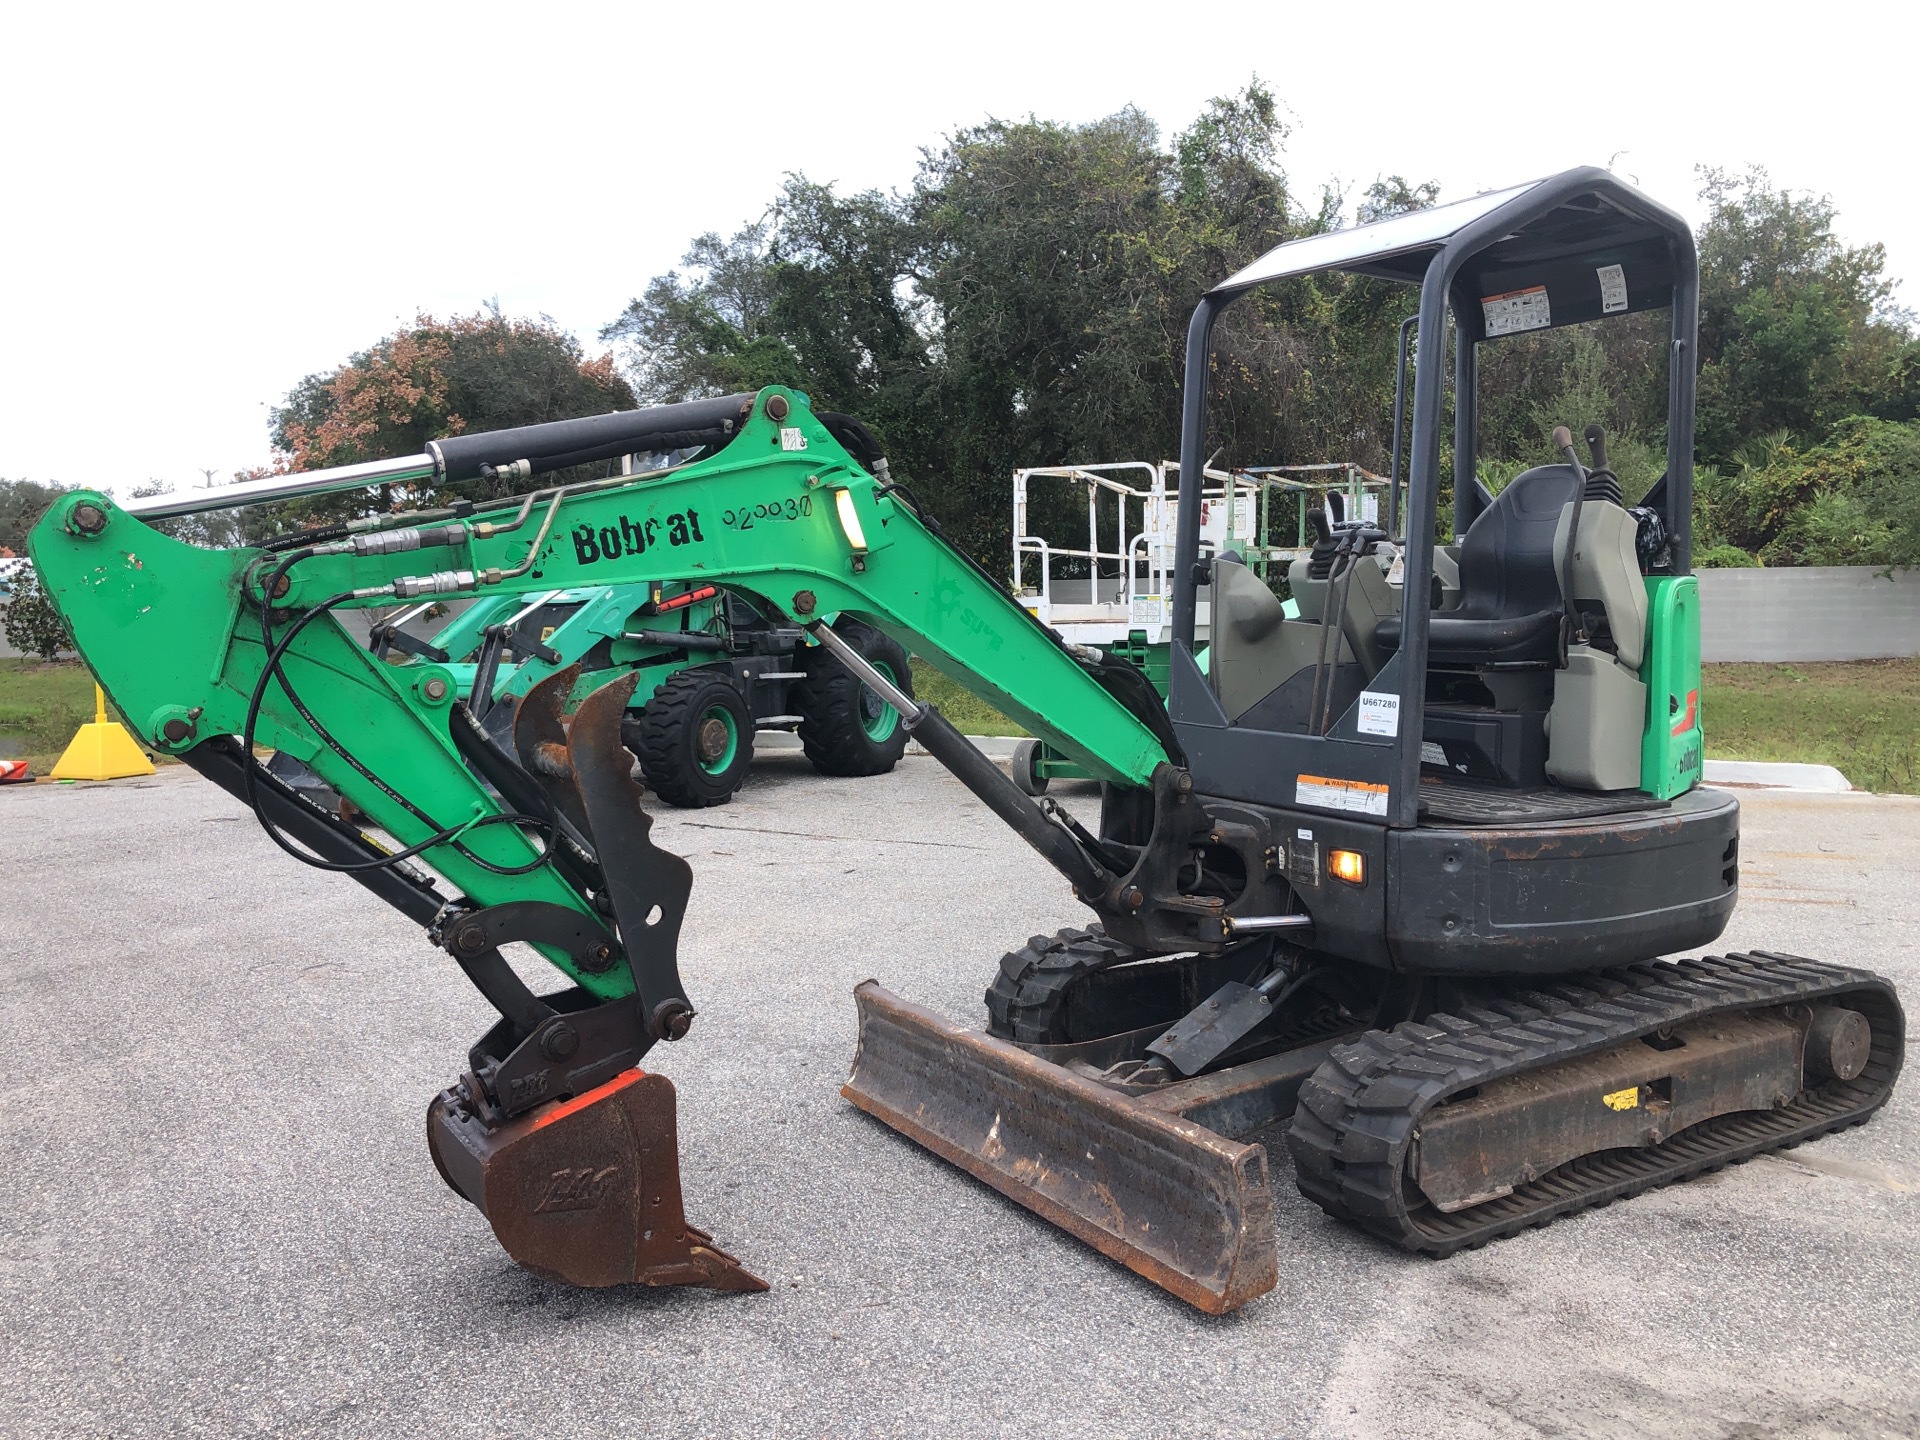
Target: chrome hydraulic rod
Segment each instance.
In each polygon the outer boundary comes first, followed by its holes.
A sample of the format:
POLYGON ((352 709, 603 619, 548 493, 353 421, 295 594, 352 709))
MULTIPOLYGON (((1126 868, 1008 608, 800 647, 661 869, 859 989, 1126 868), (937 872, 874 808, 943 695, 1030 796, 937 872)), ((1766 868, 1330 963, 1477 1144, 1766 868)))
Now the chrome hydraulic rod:
POLYGON ((229 485, 130 499, 122 507, 128 513, 144 520, 164 519, 226 509, 243 508, 273 501, 335 493, 387 483, 433 479, 438 471, 432 454, 421 454, 286 475, 276 475, 229 485))

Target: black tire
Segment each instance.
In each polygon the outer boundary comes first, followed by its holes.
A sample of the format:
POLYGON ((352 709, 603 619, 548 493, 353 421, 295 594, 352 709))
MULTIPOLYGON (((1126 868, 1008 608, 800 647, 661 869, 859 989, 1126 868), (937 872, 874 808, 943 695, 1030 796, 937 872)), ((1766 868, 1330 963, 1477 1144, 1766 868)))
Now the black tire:
POLYGON ((1068 928, 1052 936, 1033 936, 1027 945, 1002 957, 999 972, 985 993, 989 1035, 1025 1044, 1059 1044, 1090 1037, 1074 1034, 1069 1013, 1069 994, 1087 975, 1140 958, 1140 952, 1109 937, 1099 928, 1088 929, 1068 928))
POLYGON ((1011 777, 1018 788, 1027 795, 1037 797, 1046 793, 1050 782, 1049 778, 1039 773, 1038 767, 1042 752, 1041 742, 1035 739, 1023 739, 1013 749, 1010 765, 1011 777))
POLYGON ((682 808, 701 808, 727 804, 743 783, 751 763, 755 720, 728 672, 696 668, 678 671, 668 678, 634 720, 630 717, 624 738, 638 756, 647 786, 669 804, 682 808))
MULTIPOLYGON (((906 749, 908 733, 898 713, 821 646, 804 652, 805 678, 794 684, 791 703, 802 718, 797 728, 805 754, 819 773, 839 777, 862 777, 890 772, 906 749)), ((852 619, 841 619, 834 627, 835 634, 883 673, 910 698, 913 693, 909 658, 904 648, 884 633, 852 619)))

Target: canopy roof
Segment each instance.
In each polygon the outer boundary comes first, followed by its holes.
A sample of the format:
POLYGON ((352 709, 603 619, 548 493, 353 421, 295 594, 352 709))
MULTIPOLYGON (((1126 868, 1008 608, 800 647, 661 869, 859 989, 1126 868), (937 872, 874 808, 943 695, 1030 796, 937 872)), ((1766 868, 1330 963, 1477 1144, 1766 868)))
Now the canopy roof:
POLYGON ((1583 168, 1362 226, 1303 237, 1274 248, 1214 288, 1213 294, 1225 297, 1274 280, 1332 269, 1419 285, 1435 255, 1472 226, 1476 247, 1458 271, 1453 300, 1478 300, 1481 339, 1670 305, 1675 273, 1674 243, 1689 238, 1684 221, 1605 171, 1583 168))

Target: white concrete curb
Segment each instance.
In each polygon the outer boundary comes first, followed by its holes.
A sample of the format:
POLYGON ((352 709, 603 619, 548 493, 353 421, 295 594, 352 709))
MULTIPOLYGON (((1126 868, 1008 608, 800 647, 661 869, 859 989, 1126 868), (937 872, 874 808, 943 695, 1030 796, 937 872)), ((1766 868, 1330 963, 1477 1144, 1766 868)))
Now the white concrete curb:
POLYGON ((1843 773, 1833 766, 1807 763, 1706 760, 1704 764, 1704 780, 1710 784, 1743 787, 1784 789, 1823 793, 1849 792, 1854 789, 1843 773))

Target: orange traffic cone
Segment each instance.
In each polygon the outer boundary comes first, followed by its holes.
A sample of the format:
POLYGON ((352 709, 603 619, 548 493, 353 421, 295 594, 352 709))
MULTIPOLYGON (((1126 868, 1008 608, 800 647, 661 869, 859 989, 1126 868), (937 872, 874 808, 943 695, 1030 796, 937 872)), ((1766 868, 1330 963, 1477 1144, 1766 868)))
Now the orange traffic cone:
POLYGON ((102 689, 96 684, 96 717, 93 721, 82 725, 49 774, 55 779, 100 781, 154 774, 154 766, 125 728, 109 718, 102 689))

